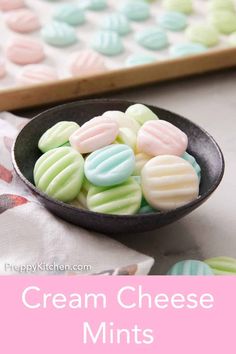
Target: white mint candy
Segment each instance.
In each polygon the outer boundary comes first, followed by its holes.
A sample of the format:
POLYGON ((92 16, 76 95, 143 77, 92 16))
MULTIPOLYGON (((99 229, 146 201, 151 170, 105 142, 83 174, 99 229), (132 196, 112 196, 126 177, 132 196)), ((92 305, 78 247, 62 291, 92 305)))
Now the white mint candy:
POLYGON ((197 198, 199 194, 199 179, 194 169, 191 164, 178 156, 170 155, 161 155, 153 158, 146 163, 142 170, 141 174, 142 188, 145 199, 152 207, 158 210, 165 211, 172 210, 185 205, 197 198))

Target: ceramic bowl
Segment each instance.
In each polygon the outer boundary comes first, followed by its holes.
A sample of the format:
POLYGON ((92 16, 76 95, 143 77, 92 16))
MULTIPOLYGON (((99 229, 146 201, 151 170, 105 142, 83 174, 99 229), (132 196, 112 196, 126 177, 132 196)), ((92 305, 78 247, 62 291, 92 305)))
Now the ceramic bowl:
POLYGON ((213 138, 206 131, 189 120, 179 115, 157 107, 149 106, 159 117, 172 123, 178 127, 186 133, 189 139, 188 152, 196 158, 202 169, 202 175, 200 189, 200 195, 198 199, 184 206, 168 212, 159 212, 147 214, 126 216, 122 216, 97 213, 80 209, 56 200, 39 191, 33 184, 33 170, 35 163, 41 154, 37 146, 39 139, 44 132, 53 125, 60 121, 64 120, 76 121, 81 125, 95 116, 100 115, 108 110, 116 110, 125 111, 133 102, 129 102, 124 100, 102 99, 92 99, 65 104, 45 111, 41 113, 31 120, 29 122, 18 135, 13 148, 12 156, 14 168, 19 177, 34 193, 43 205, 54 214, 67 221, 90 230, 107 234, 137 233, 156 229, 173 222, 183 217, 191 212, 205 202, 215 190, 221 181, 224 173, 224 159, 221 150, 213 138))

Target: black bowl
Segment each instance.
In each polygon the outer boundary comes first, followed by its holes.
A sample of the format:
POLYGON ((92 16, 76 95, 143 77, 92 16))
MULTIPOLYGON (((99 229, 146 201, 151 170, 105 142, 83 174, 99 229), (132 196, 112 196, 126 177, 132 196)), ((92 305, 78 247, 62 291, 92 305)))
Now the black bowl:
POLYGON ((108 110, 119 110, 124 111, 135 102, 130 102, 122 100, 104 99, 97 99, 74 102, 62 105, 48 110, 38 115, 27 124, 19 134, 15 142, 12 155, 14 168, 17 174, 20 178, 37 196, 43 205, 54 214, 69 222, 97 232, 110 234, 127 233, 134 233, 152 230, 163 226, 175 221, 188 214, 202 204, 212 194, 219 184, 224 174, 224 159, 221 150, 213 138, 204 130, 190 121, 176 114, 157 107, 149 106, 159 117, 172 123, 178 127, 186 133, 189 139, 188 152, 196 158, 202 169, 202 176, 200 188, 200 197, 196 200, 188 204, 173 211, 140 215, 122 216, 103 214, 82 210, 51 198, 37 189, 33 183, 33 172, 34 164, 41 154, 37 146, 39 139, 44 132, 53 125, 58 122, 64 120, 77 121, 80 125, 88 120, 103 113, 108 110))

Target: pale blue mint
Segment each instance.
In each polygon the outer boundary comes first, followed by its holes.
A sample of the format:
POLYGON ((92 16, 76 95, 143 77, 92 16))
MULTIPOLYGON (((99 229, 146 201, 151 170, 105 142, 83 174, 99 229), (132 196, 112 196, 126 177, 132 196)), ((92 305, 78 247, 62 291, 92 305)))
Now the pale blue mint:
POLYGON ((58 7, 53 16, 55 20, 67 23, 69 25, 76 26, 84 23, 85 21, 85 15, 84 10, 73 4, 65 4, 58 7))
POLYGON ((161 29, 157 27, 148 27, 136 33, 135 38, 136 40, 141 46, 151 50, 159 50, 164 48, 168 46, 168 38, 166 32, 161 29))
POLYGON ((176 275, 195 276, 207 276, 214 275, 214 274, 212 270, 208 265, 203 262, 195 260, 185 260, 187 261, 182 261, 177 263, 173 266, 171 268, 168 272, 167 275, 176 275))
POLYGON ((171 31, 179 31, 184 30, 187 26, 187 17, 185 14, 177 12, 165 12, 159 16, 157 21, 159 25, 160 26, 165 29, 171 31))
POLYGON ((122 183, 128 179, 132 174, 134 170, 135 166, 135 158, 133 150, 129 146, 122 144, 113 144, 100 149, 90 154, 87 158, 85 162, 85 175, 89 182, 91 182, 93 185, 106 187, 110 186, 114 186, 122 183))
POLYGON ((197 162, 195 158, 191 155, 188 153, 186 151, 182 157, 183 159, 187 161, 192 165, 196 172, 198 176, 200 182, 201 178, 201 169, 200 165, 197 162))
POLYGON ((180 43, 173 45, 170 49, 170 55, 173 57, 180 57, 198 54, 204 53, 207 49, 207 47, 201 44, 195 43, 180 43))
POLYGON ((124 35, 128 34, 131 30, 131 27, 130 22, 123 14, 117 13, 113 13, 111 14, 106 16, 102 21, 101 27, 105 30, 115 31, 116 32, 120 35, 124 35))
POLYGON ((143 21, 149 18, 150 16, 150 5, 145 2, 142 0, 137 0, 135 1, 133 0, 123 1, 120 7, 120 12, 121 12, 129 19, 133 21, 143 21))
POLYGON ((52 21, 54 22, 49 23, 42 28, 41 33, 43 38, 45 42, 53 46, 61 47, 65 47, 76 43, 78 39, 74 28, 66 23, 56 21, 52 21))
POLYGON ((140 65, 149 64, 157 61, 157 59, 155 56, 143 53, 137 53, 131 55, 126 59, 125 66, 128 67, 138 66, 140 65))
POLYGON ((79 0, 78 3, 78 5, 82 8, 89 10, 95 11, 99 11, 104 10, 107 6, 107 0, 79 0))
POLYGON ((122 53, 124 49, 122 41, 120 37, 116 32, 110 31, 98 31, 94 36, 92 40, 92 47, 98 52, 105 55, 109 56, 113 56, 118 55, 122 53))

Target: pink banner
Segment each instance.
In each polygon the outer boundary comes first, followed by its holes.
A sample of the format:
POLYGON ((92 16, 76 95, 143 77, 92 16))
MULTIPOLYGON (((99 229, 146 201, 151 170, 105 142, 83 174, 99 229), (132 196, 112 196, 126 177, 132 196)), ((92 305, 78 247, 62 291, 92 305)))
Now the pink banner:
POLYGON ((235 277, 111 277, 2 277, 0 294, 1 334, 0 352, 6 354, 20 353, 29 354, 47 353, 58 354, 119 354, 123 353, 134 354, 178 354, 235 353, 236 315, 236 281, 235 277))

